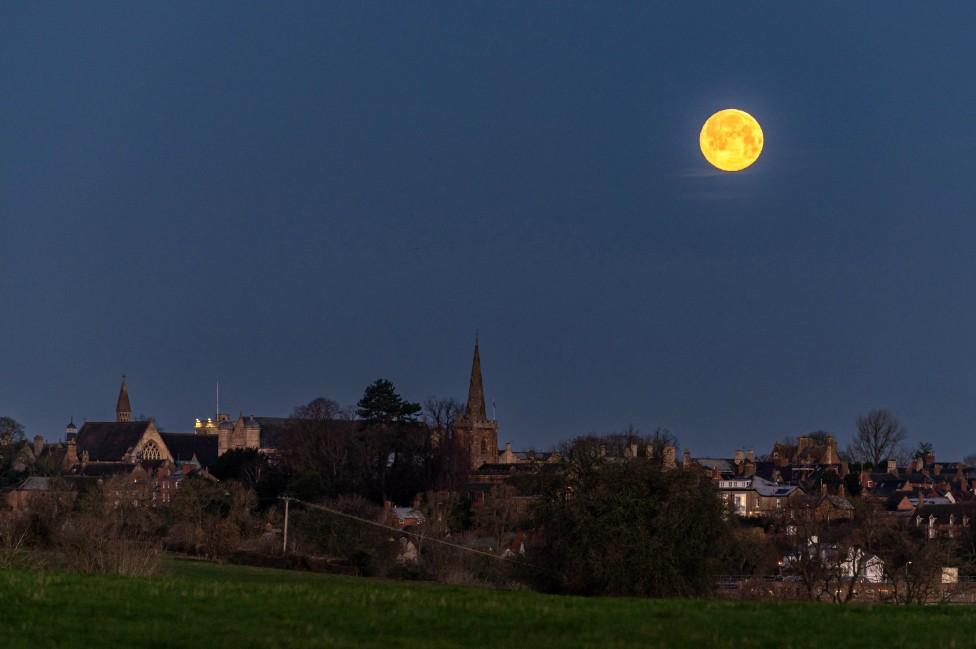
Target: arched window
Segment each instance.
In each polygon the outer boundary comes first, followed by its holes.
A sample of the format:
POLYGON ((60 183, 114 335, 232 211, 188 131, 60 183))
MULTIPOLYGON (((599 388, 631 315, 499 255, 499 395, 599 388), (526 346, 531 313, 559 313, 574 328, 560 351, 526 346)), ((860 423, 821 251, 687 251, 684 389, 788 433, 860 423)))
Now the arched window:
POLYGON ((142 453, 142 458, 145 460, 157 460, 161 459, 161 453, 159 449, 153 441, 149 441, 143 446, 142 453))
POLYGON ((483 438, 482 437, 481 444, 481 454, 483 455, 487 455, 488 453, 488 446, 487 439, 483 438))

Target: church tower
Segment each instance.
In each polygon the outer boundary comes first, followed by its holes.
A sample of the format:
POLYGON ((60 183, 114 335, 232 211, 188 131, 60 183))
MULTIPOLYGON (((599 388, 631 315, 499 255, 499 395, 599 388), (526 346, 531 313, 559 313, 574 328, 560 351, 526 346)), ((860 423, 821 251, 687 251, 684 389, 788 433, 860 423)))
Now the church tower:
POLYGON ((116 408, 116 422, 131 422, 131 407, 127 389, 126 377, 123 375, 116 408))
POLYGON ((479 343, 476 337, 466 410, 454 421, 454 431, 467 449, 470 460, 470 468, 474 470, 480 468, 484 463, 498 463, 498 426, 496 421, 488 419, 486 411, 480 359, 479 343))

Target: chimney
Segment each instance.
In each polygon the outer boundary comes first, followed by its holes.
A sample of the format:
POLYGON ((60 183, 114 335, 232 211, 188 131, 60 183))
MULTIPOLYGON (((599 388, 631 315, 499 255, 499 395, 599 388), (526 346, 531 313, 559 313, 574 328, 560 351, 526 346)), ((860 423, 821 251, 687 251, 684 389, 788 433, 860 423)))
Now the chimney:
POLYGON ((912 465, 913 470, 919 472, 921 471, 924 465, 923 462, 924 462, 923 458, 919 457, 913 460, 912 465))
POLYGON ((744 451, 740 450, 735 450, 734 463, 737 465, 741 465, 745 459, 745 455, 744 451))
POLYGON ((934 451, 931 451, 925 454, 924 461, 925 465, 931 465, 935 464, 936 458, 934 451))
POLYGON ((897 475, 897 461, 893 458, 888 458, 886 465, 886 472, 892 474, 897 475))
POLYGON ((811 442, 809 437, 805 436, 801 436, 798 440, 797 448, 798 454, 805 450, 811 446, 811 442))
POLYGON ((33 450, 35 458, 39 458, 44 448, 45 444, 44 438, 39 435, 35 435, 33 442, 33 450))
POLYGON ((683 452, 683 459, 682 464, 685 469, 691 466, 691 457, 690 450, 686 447, 683 452))
POLYGON ((743 477, 753 477, 755 474, 755 470, 756 468, 754 463, 746 463, 742 465, 742 473, 743 477))
POLYGON ((838 464, 840 461, 836 448, 836 439, 832 436, 827 436, 827 451, 825 461, 825 463, 832 464, 838 464))
POLYGON ((512 452, 512 443, 510 442, 506 442, 505 445, 505 453, 507 454, 511 454, 512 452))
POLYGON ((745 459, 749 462, 755 462, 755 455, 754 450, 749 450, 745 452, 745 459))
POLYGON ((637 458, 639 453, 639 446, 637 442, 631 442, 629 445, 629 456, 632 458, 637 458))
POLYGON ((664 447, 663 466, 668 469, 675 468, 676 466, 676 447, 672 445, 668 445, 664 447))

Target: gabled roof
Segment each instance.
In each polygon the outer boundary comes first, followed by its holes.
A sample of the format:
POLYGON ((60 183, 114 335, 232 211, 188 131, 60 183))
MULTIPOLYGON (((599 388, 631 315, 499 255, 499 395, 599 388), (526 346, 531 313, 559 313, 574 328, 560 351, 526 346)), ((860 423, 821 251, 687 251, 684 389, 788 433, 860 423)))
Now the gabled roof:
POLYGON ((148 420, 137 422, 85 422, 78 434, 77 441, 77 449, 79 457, 87 450, 90 462, 101 461, 117 462, 121 461, 127 452, 136 445, 151 424, 148 420))
POLYGON ((211 467, 216 463, 218 454, 218 437, 211 435, 202 435, 191 433, 159 433, 171 455, 174 463, 178 466, 190 463, 195 459, 201 467, 211 467))

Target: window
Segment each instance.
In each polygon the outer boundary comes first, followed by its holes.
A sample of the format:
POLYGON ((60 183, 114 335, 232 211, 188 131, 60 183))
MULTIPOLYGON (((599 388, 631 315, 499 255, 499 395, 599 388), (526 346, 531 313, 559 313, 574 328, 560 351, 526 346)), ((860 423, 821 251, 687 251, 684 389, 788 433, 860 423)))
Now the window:
POLYGON ((161 454, 159 449, 152 440, 144 445, 142 451, 142 458, 146 460, 157 460, 161 459, 161 454))
POLYGON ((488 444, 486 439, 482 438, 481 443, 481 454, 485 456, 488 452, 488 444))

